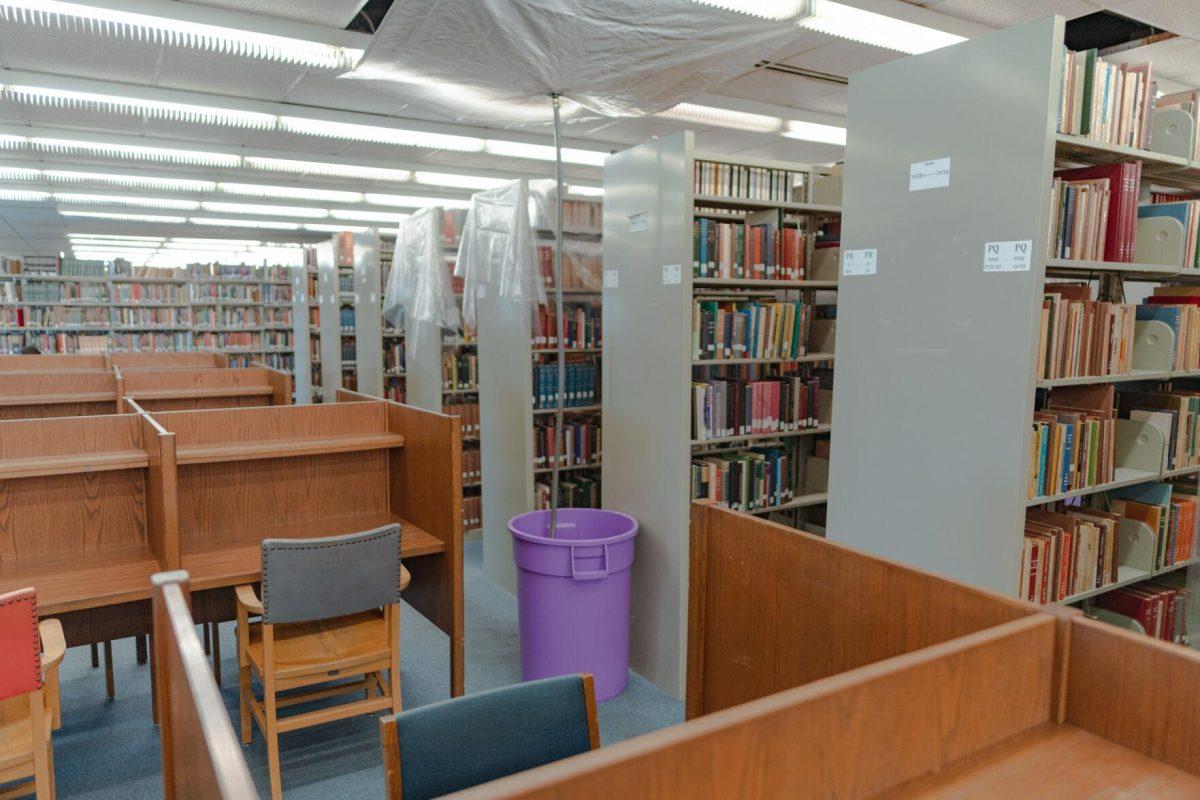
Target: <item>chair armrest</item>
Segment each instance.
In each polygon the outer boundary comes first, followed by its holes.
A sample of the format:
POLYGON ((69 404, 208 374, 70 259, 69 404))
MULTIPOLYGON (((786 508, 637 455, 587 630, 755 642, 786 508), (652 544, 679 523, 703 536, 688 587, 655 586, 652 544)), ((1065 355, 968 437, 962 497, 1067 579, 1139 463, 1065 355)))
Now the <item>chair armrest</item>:
POLYGON ((63 657, 66 649, 65 641, 60 622, 56 619, 47 619, 39 622, 39 634, 42 646, 42 668, 48 672, 57 668, 63 657))
POLYGON ((249 613, 259 615, 263 614, 263 608, 262 604, 251 585, 240 585, 235 588, 235 593, 237 601, 240 605, 246 608, 249 613))
POLYGON ((400 584, 401 590, 408 588, 411 580, 411 575, 407 569, 401 564, 401 573, 400 584))

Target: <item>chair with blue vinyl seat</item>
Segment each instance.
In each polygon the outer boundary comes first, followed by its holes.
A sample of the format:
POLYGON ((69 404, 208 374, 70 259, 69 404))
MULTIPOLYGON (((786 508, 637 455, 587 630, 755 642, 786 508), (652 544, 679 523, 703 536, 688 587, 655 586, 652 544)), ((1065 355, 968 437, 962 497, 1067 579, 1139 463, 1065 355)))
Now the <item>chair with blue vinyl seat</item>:
POLYGON ((598 748, 599 739, 593 677, 582 673, 514 685, 435 703, 381 719, 381 734, 384 768, 389 800, 427 800, 598 748))

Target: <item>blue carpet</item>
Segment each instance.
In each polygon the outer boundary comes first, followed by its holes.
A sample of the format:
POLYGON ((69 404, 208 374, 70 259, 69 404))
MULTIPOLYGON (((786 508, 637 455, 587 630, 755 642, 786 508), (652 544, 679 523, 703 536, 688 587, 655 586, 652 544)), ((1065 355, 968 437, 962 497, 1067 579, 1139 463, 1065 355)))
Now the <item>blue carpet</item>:
MULTIPOLYGON (((60 668, 64 726, 53 737, 59 797, 128 800, 162 798, 159 732, 150 719, 149 667, 136 663, 132 639, 114 643, 116 700, 105 700, 103 670, 91 668, 88 647, 71 649, 60 668)), ((286 798, 322 800, 333 797, 384 798, 377 718, 362 717, 281 735, 282 785, 286 798)), ((481 575, 481 542, 467 542, 465 562, 467 692, 472 692, 520 682, 516 599, 481 575)), ((402 688, 405 707, 415 707, 448 697, 448 644, 445 636, 416 612, 406 607, 402 614, 402 688)), ((603 745, 683 721, 683 705, 632 672, 626 691, 598 708, 603 745)), ((236 728, 237 717, 235 632, 232 622, 221 625, 223 696, 236 728)), ((257 728, 252 745, 244 750, 261 793, 267 794, 266 748, 257 728)))

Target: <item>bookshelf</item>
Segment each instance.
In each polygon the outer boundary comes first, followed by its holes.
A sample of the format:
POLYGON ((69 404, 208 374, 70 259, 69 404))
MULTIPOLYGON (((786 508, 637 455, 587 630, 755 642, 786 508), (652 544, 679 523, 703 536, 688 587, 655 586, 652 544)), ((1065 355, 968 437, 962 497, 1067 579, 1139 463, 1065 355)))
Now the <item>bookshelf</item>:
POLYGON ((8 270, 0 276, 0 353, 13 353, 30 344, 47 353, 91 351, 138 352, 214 351, 229 354, 231 366, 245 366, 253 361, 287 371, 293 370, 292 271, 289 267, 256 267, 243 265, 195 264, 183 269, 134 268, 126 262, 86 261, 27 255, 19 260, 6 260, 8 270))
MULTIPOLYGON (((427 410, 459 416, 462 424, 461 438, 463 473, 463 522, 465 534, 476 539, 482 527, 482 475, 480 471, 480 443, 478 411, 480 381, 466 381, 466 389, 452 383, 448 371, 448 360, 461 355, 477 355, 477 343, 474 331, 464 327, 454 330, 445 330, 431 323, 406 320, 403 343, 404 374, 407 403, 427 410)), ((466 211, 453 209, 441 209, 442 227, 442 267, 453 272, 466 211)), ((456 301, 461 311, 462 302, 461 279, 451 279, 456 301)))
POLYGON ((692 434, 693 382, 741 372, 755 379, 792 373, 827 384, 834 353, 805 349, 763 358, 733 357, 712 363, 694 353, 694 301, 800 302, 814 316, 814 307, 830 304, 837 277, 809 272, 784 280, 756 275, 727 278, 693 276, 694 222, 703 219, 717 222, 761 224, 764 213, 772 215, 773 229, 803 232, 806 268, 817 270, 815 244, 822 229, 833 229, 839 217, 833 174, 810 166, 698 153, 691 131, 654 140, 608 157, 605 168, 603 315, 605 369, 601 394, 605 430, 602 475, 605 505, 631 514, 641 523, 633 588, 632 667, 665 690, 680 696, 684 687, 689 505, 693 490, 692 462, 773 444, 791 457, 781 468, 793 489, 752 512, 804 526, 827 499, 820 470, 807 468, 829 434, 827 385, 818 424, 770 436, 738 430, 702 443, 692 434), (802 186, 785 186, 771 201, 694 192, 697 161, 790 173, 802 186))
MULTIPOLYGON (((833 420, 854 419, 833 441, 828 530, 837 540, 1007 595, 1022 593, 1023 532, 1027 509, 1108 508, 1131 487, 1139 491, 1172 479, 1194 492, 1200 466, 1165 466, 1166 436, 1143 419, 1116 419, 1113 479, 1066 491, 1030 493, 1031 427, 1036 409, 1051 407, 1067 393, 1114 391, 1119 412, 1123 391, 1200 390, 1195 370, 1173 365, 1174 331, 1164 323, 1138 319, 1132 338, 1132 368, 1112 374, 1044 379, 1041 328, 1047 287, 1065 277, 1112 303, 1129 302, 1137 283, 1161 286, 1192 281, 1200 272, 1183 266, 1183 259, 1104 261, 1051 258, 1054 171, 1066 167, 1141 162, 1142 192, 1151 187, 1193 192, 1200 187, 1200 162, 1058 132, 1064 21, 1054 16, 859 73, 850 81, 847 162, 853 165, 845 190, 844 252, 876 251, 876 272, 843 276, 836 356, 843 365, 834 398, 833 420), (986 247, 996 243, 1026 243, 1028 258, 1012 255, 998 271, 985 269, 986 247), (922 188, 919 165, 948 157, 950 173, 940 185, 922 188)), ((1144 578, 1190 570, 1195 558, 1154 566, 1154 530, 1123 516, 1115 539, 1114 580, 1067 594, 1059 603, 1089 602, 1144 578)), ((1136 255, 1142 256, 1146 220, 1137 220, 1136 255)))
POLYGON ((311 260, 315 268, 315 295, 310 298, 310 316, 314 307, 318 321, 312 331, 315 347, 310 346, 318 358, 311 363, 315 374, 319 373, 319 395, 324 402, 331 402, 337 389, 344 388, 382 398, 384 382, 382 301, 380 287, 380 242, 378 230, 370 229, 362 232, 342 232, 315 246, 311 260))
MULTIPOLYGON (((516 515, 549 506, 553 466, 549 456, 546 429, 554 426, 557 354, 553 320, 554 224, 537 212, 532 219, 538 262, 549 305, 543 308, 498 297, 494 287, 488 285, 477 299, 479 338, 481 445, 482 473, 488 477, 483 489, 484 572, 494 581, 515 593, 516 578, 507 521, 516 515)), ((567 400, 564 415, 564 440, 571 425, 591 444, 560 464, 560 506, 601 506, 602 412, 599 396, 601 365, 601 202, 564 197, 563 230, 564 314, 574 320, 577 311, 588 321, 565 342, 567 400)), ((547 200, 554 202, 553 190, 547 200)))

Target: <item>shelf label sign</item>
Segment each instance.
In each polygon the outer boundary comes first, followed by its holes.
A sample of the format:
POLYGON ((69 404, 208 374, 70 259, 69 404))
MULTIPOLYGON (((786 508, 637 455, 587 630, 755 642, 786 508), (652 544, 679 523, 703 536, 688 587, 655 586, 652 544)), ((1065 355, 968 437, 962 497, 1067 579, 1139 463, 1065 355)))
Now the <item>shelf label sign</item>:
POLYGON ((1021 241, 1011 241, 989 242, 985 243, 983 259, 983 272, 1027 272, 1031 270, 1032 254, 1033 247, 1031 239, 1021 241))
POLYGON ((674 285, 682 283, 682 266, 677 264, 675 265, 664 265, 662 268, 662 285, 674 285))
POLYGON ((842 260, 842 272, 843 276, 874 275, 877 271, 877 249, 871 249, 849 250, 843 251, 842 260))
POLYGON ((603 288, 619 288, 619 270, 603 270, 603 288))
POLYGON ((647 212, 641 212, 628 216, 629 224, 629 232, 634 233, 647 231, 647 212))
POLYGON ((950 183, 951 157, 947 157, 927 161, 910 163, 909 192, 938 188, 948 187, 950 183))

